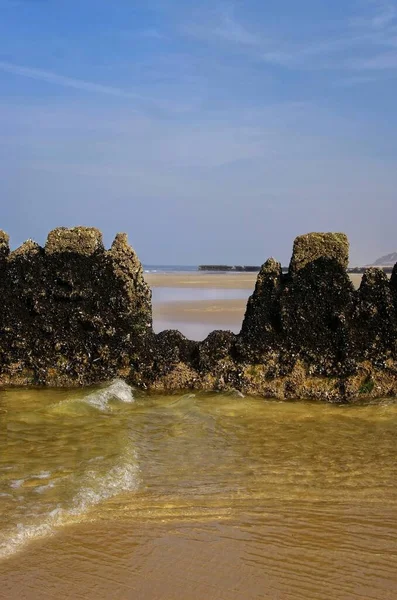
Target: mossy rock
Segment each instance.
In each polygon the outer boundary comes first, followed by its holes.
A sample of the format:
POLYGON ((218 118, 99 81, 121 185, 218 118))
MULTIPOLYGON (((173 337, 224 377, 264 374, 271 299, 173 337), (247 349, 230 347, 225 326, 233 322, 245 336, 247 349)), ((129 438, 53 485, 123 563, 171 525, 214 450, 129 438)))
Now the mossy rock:
POLYGON ((309 233, 298 237, 294 241, 293 253, 289 269, 291 274, 293 274, 304 268, 308 264, 321 258, 332 259, 336 260, 343 268, 347 268, 349 260, 349 242, 347 236, 343 233, 309 233))

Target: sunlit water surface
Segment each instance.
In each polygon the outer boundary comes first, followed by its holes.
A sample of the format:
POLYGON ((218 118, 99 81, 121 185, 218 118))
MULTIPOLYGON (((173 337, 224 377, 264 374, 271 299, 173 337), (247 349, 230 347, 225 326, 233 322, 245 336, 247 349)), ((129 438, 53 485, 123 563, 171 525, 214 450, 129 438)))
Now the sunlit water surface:
POLYGON ((102 388, 83 391, 28 390, 0 392, 0 598, 68 598, 229 599, 244 598, 297 599, 358 598, 397 599, 397 402, 384 401, 375 405, 343 406, 309 403, 283 403, 230 395, 202 395, 148 396, 135 392, 121 380, 102 388))

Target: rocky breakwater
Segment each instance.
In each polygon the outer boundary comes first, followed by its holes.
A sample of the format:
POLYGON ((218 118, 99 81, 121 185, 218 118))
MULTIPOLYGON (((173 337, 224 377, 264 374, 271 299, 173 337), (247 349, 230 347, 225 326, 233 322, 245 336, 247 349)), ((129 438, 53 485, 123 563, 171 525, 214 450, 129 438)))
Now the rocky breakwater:
POLYGON ((0 385, 24 385, 29 384, 63 386, 88 384, 109 379, 117 375, 129 374, 131 357, 152 328, 151 293, 144 280, 141 264, 122 233, 117 235, 110 250, 104 250, 101 233, 93 228, 78 227, 71 229, 59 228, 50 232, 44 248, 29 240, 10 254, 7 234, 0 232, 0 385))
POLYGON ((381 270, 373 268, 366 270, 359 291, 354 289, 347 274, 349 244, 345 234, 315 233, 296 238, 288 274, 282 272, 280 263, 271 258, 261 267, 254 292, 250 298, 240 334, 216 330, 202 342, 189 341, 179 331, 165 331, 155 336, 152 329, 151 293, 144 280, 141 265, 124 234, 118 234, 110 250, 104 250, 100 231, 90 228, 61 228, 50 232, 44 249, 30 240, 10 254, 8 236, 0 231, 0 385, 42 385, 65 386, 98 383, 117 376, 145 389, 167 391, 186 389, 230 391, 287 399, 310 398, 336 402, 397 395, 397 266, 390 280, 381 270))
POLYGON ((359 290, 355 290, 347 273, 349 246, 347 236, 339 233, 313 233, 298 237, 295 241, 288 273, 283 274, 280 263, 271 258, 261 267, 253 294, 249 299, 240 335, 222 331, 213 332, 205 341, 198 343, 189 342, 179 332, 163 332, 155 353, 156 358, 147 374, 151 387, 162 389, 189 388, 240 392, 284 399, 319 399, 335 402, 341 402, 397 395, 397 265, 390 281, 380 269, 370 268, 365 272, 359 290))

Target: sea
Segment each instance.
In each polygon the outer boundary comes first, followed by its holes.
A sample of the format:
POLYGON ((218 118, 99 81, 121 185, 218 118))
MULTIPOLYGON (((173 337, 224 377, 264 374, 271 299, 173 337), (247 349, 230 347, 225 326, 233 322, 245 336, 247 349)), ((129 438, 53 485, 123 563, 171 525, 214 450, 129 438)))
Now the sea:
POLYGON ((143 269, 145 273, 192 273, 198 271, 198 265, 183 266, 179 265, 147 265, 143 264, 143 269))
POLYGON ((349 407, 310 402, 278 402, 270 399, 245 397, 236 393, 151 395, 133 388, 120 379, 101 386, 82 390, 12 389, 0 391, 0 598, 10 600, 52 598, 61 599, 229 600, 261 598, 275 600, 395 600, 397 594, 397 402, 392 399, 349 407))
POLYGON ((159 286, 155 279, 152 283, 153 326, 155 334, 168 329, 177 329, 188 338, 197 341, 204 340, 213 330, 229 330, 236 334, 240 331, 247 301, 253 290, 255 274, 248 274, 253 280, 251 288, 243 289, 237 285, 238 278, 247 274, 235 272, 199 271, 198 266, 144 265, 144 272, 146 276, 167 275, 171 283, 167 286, 166 280, 162 279, 159 286), (188 284, 188 279, 181 285, 177 282, 172 282, 172 275, 191 275, 196 273, 199 278, 208 277, 215 282, 213 288, 209 285, 202 286, 195 284, 191 288, 188 284), (236 286, 227 287, 220 284, 222 278, 236 280, 236 286), (175 311, 163 310, 171 304, 179 307, 179 315, 175 311), (214 319, 214 315, 219 315, 222 311, 224 317, 218 320, 214 319), (202 302, 202 309, 197 305, 202 302), (236 300, 240 303, 232 305, 236 300))
MULTIPOLYGON (((150 394, 119 379, 86 389, 0 389, 0 600, 70 599, 101 600, 397 600, 397 400, 392 398, 352 405, 335 405, 318 402, 281 402, 268 398, 249 397, 237 392, 150 394)), ((162 303, 195 300, 198 292, 214 303, 215 288, 163 288, 162 303)), ((146 266, 144 271, 164 273, 195 272, 198 267, 175 267, 146 266)), ((234 301, 236 293, 249 294, 249 290, 220 290, 234 301)))

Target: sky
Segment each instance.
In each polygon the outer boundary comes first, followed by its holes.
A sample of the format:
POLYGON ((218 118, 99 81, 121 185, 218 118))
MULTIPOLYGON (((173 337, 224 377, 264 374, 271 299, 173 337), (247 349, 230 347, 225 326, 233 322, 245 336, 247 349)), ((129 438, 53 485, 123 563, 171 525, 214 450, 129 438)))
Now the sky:
POLYGON ((124 231, 144 264, 198 264, 202 263, 261 264, 271 255, 287 265, 295 236, 312 231, 344 231, 351 241, 351 264, 365 264, 397 249, 397 0, 225 0, 0 0, 0 227, 10 234, 13 249, 30 237, 43 245, 49 230, 58 226, 99 226, 109 247, 117 231, 124 231))

